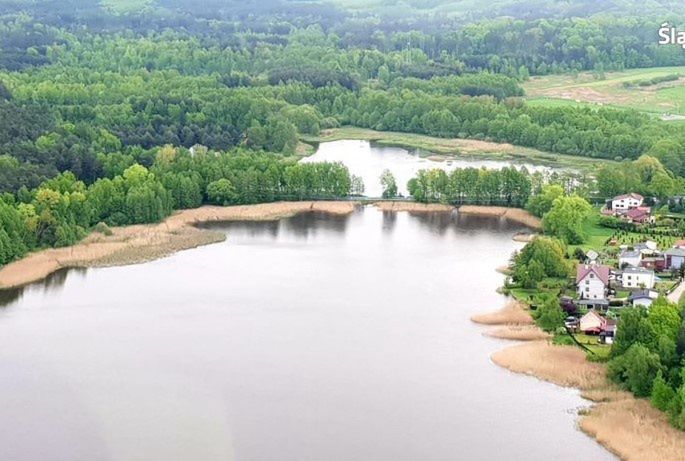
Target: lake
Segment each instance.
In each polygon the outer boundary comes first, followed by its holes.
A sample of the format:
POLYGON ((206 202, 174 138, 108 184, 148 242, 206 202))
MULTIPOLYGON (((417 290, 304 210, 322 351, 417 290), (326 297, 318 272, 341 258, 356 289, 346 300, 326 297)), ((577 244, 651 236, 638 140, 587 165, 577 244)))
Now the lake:
POLYGON ((490 353, 511 343, 483 336, 483 329, 468 321, 471 315, 501 307, 506 299, 495 292, 503 277, 495 271, 519 245, 510 238, 522 227, 499 219, 440 213, 420 215, 382 212, 368 206, 347 217, 311 213, 273 222, 212 225, 228 235, 227 241, 141 265, 60 272, 44 282, 3 294, 4 307, 0 308, 0 459, 16 461, 54 460, 173 461, 201 460, 278 461, 340 461, 545 460, 602 460, 615 458, 576 428, 577 410, 587 405, 578 392, 509 372, 489 362, 490 353))
POLYGON ((420 156, 418 150, 409 150, 398 147, 386 147, 362 140, 341 140, 321 143, 313 155, 304 158, 300 161, 305 163, 320 162, 341 162, 347 166, 351 174, 361 177, 365 185, 364 195, 371 197, 381 197, 382 189, 379 179, 384 169, 389 169, 395 176, 399 193, 408 197, 407 183, 419 170, 439 168, 448 172, 458 168, 472 167, 477 168, 499 169, 510 166, 525 167, 531 172, 538 171, 552 173, 552 168, 546 166, 500 160, 492 160, 464 157, 456 157, 443 161, 436 161, 420 156))

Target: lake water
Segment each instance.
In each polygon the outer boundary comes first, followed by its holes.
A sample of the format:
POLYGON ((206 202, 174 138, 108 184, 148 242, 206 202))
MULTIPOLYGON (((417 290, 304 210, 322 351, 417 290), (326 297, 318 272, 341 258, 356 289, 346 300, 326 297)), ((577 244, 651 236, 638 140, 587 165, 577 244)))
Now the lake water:
POLYGON ((213 227, 229 234, 226 242, 179 253, 164 259, 135 266, 60 272, 46 282, 3 294, 4 307, 0 308, 0 459, 16 461, 55 460, 185 461, 189 460, 300 461, 579 460, 614 459, 603 448, 575 428, 578 408, 586 405, 577 392, 506 371, 489 362, 489 354, 509 343, 483 336, 481 328, 469 322, 470 315, 500 307, 506 299, 495 292, 503 277, 495 271, 519 245, 510 239, 521 227, 496 218, 482 218, 443 213, 420 215, 384 213, 368 206, 345 218, 311 213, 275 222, 225 224, 213 227))
POLYGON ((407 183, 419 170, 439 168, 449 172, 457 168, 473 167, 478 168, 499 169, 509 166, 524 167, 531 171, 552 172, 550 167, 525 163, 517 163, 501 160, 487 160, 464 157, 457 157, 444 161, 436 161, 420 156, 417 150, 410 151, 406 149, 397 147, 385 147, 361 140, 342 140, 330 142, 321 143, 314 154, 301 160, 305 163, 320 162, 342 162, 347 166, 351 173, 362 178, 365 185, 364 195, 372 197, 381 197, 382 189, 379 179, 384 170, 388 169, 394 174, 398 187, 398 192, 404 196, 408 196, 407 183))

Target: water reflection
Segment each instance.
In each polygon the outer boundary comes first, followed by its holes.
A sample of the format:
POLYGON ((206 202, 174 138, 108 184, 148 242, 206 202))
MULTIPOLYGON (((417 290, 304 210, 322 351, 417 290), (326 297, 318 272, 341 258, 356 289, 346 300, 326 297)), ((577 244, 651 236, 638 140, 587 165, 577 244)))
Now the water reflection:
POLYGON ((206 223, 200 226, 205 229, 226 231, 229 235, 229 239, 233 239, 233 236, 239 236, 244 239, 250 239, 277 238, 283 234, 293 237, 298 240, 306 240, 315 236, 320 232, 329 232, 343 236, 346 231, 350 215, 337 215, 316 211, 311 211, 298 214, 288 219, 272 221, 237 221, 206 223))
POLYGON ((88 268, 62 268, 42 280, 22 287, 0 290, 0 308, 4 307, 12 303, 19 301, 28 292, 40 293, 44 295, 50 295, 59 292, 63 287, 69 277, 74 276, 84 278, 87 272, 88 268))
POLYGON ((381 197, 382 189, 379 178, 385 169, 389 169, 395 176, 399 194, 408 196, 407 183, 419 170, 438 168, 449 172, 457 168, 473 167, 477 168, 500 169, 507 166, 514 166, 527 169, 530 173, 536 171, 549 173, 553 170, 549 167, 511 160, 492 160, 479 158, 458 156, 444 161, 436 161, 420 156, 417 150, 410 151, 404 148, 384 146, 361 140, 341 140, 321 143, 314 154, 301 160, 303 163, 322 162, 341 162, 346 165, 352 174, 362 178, 365 186, 364 195, 371 197, 381 197))
POLYGON ((64 273, 25 289, 0 321, 0 395, 5 396, 0 417, 0 460, 27 461, 47 459, 133 461, 363 460, 430 461, 518 459, 533 461, 588 459, 598 461, 614 458, 575 428, 575 409, 584 404, 578 393, 501 370, 489 361, 490 354, 505 343, 486 336, 468 320, 474 314, 500 305, 506 300, 495 291, 503 277, 495 271, 519 245, 510 238, 521 227, 503 220, 446 213, 384 213, 367 206, 346 217, 309 213, 276 222, 241 222, 209 226, 227 232, 228 240, 144 264, 64 273))

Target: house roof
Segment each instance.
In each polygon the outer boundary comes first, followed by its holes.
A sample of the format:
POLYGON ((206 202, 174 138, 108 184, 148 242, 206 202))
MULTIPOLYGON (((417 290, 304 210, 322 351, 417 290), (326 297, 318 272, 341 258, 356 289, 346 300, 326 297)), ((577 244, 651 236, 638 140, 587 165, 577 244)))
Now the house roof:
POLYGON ((637 207, 639 208, 633 208, 629 210, 624 215, 632 219, 637 219, 645 217, 648 217, 650 214, 650 210, 649 208, 645 209, 641 207, 637 207))
POLYGON ((685 240, 678 240, 674 245, 674 247, 681 247, 685 246, 685 240))
POLYGON ((582 318, 581 316, 581 320, 584 318, 591 317, 595 317, 602 321, 604 321, 605 320, 603 316, 600 315, 600 314, 593 310, 589 310, 582 318))
POLYGON ((646 240, 646 241, 638 243, 639 244, 634 245, 634 249, 637 250, 643 251, 644 250, 656 251, 658 247, 657 243, 655 242, 650 240, 646 240))
POLYGON ((578 283, 585 279, 588 274, 593 273, 606 285, 609 281, 610 270, 609 266, 603 265, 587 265, 579 264, 577 267, 576 283, 578 283))
POLYGON ((633 198, 637 200, 644 200, 644 198, 642 195, 635 193, 628 193, 630 194, 625 194, 614 197, 612 200, 620 200, 628 198, 633 198))
POLYGON ((628 297, 629 301, 631 301, 639 299, 654 299, 653 295, 651 290, 639 290, 630 294, 629 299, 628 297))
POLYGON ((606 299, 583 299, 574 301, 575 305, 586 306, 609 306, 609 301, 606 299))
POLYGON ((648 273, 653 274, 654 272, 653 270, 647 269, 643 267, 635 267, 629 266, 631 267, 626 267, 623 271, 623 273, 648 273))
POLYGON ((663 253, 667 256, 674 256, 685 257, 685 249, 679 248, 672 248, 667 250, 663 253))
POLYGON ((626 250, 622 252, 621 252, 619 256, 619 258, 623 259, 626 258, 638 258, 640 257, 642 253, 640 251, 636 250, 626 250))

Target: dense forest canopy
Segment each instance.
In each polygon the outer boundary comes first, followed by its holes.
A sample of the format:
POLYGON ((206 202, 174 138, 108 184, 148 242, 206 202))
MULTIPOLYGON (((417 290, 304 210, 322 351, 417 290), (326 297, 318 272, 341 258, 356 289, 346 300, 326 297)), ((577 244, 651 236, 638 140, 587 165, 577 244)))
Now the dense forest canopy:
MULTIPOLYGON (((597 1, 499 0, 491 2, 427 0, 384 1, 192 0, 0 0, 0 193, 4 193, 0 241, 13 242, 0 259, 0 265, 35 247, 71 244, 99 221, 114 225, 160 220, 174 209, 210 203, 224 204, 289 199, 346 196, 358 188, 358 181, 341 166, 298 167, 296 152, 302 136, 345 125, 383 130, 503 142, 550 152, 615 160, 635 160, 647 154, 663 165, 658 187, 644 180, 644 190, 678 191, 685 168, 685 134, 679 125, 664 123, 639 112, 606 108, 544 107, 526 104, 521 83, 533 75, 590 70, 599 76, 605 71, 648 66, 685 65, 685 55, 680 48, 657 46, 657 29, 666 20, 679 25, 685 17, 685 5, 679 1, 601 0, 597 1)), ((420 200, 523 205, 531 191, 525 175, 507 171, 486 174, 466 170, 445 178, 434 172, 417 177, 411 188, 420 200)), ((617 191, 629 183, 608 173, 602 176, 600 192, 617 191)))

